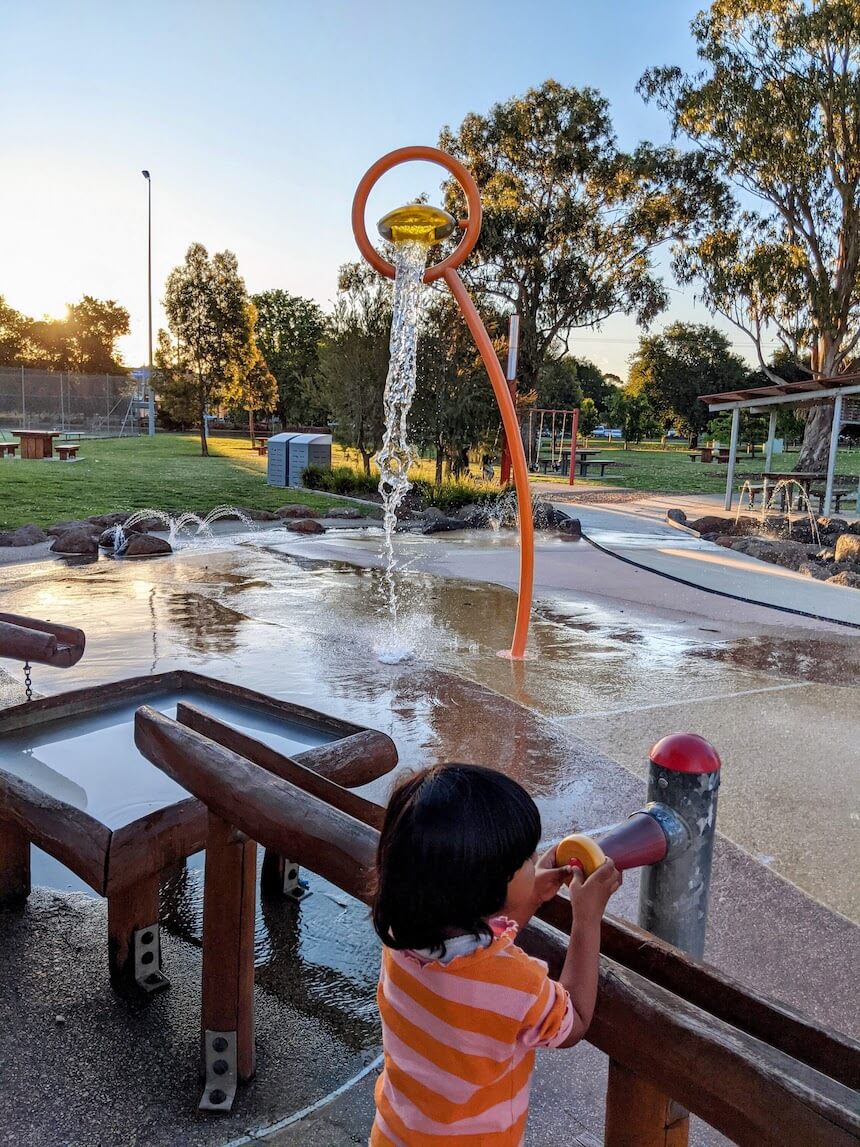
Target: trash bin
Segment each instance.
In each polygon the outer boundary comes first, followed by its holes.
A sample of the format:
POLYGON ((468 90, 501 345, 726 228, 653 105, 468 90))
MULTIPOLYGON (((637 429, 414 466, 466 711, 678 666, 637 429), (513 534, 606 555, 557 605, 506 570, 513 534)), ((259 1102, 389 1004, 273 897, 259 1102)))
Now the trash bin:
POLYGON ((302 475, 305 468, 311 464, 331 468, 332 435, 327 434, 284 432, 270 437, 268 441, 268 456, 267 479, 269 485, 281 487, 302 487, 302 475))

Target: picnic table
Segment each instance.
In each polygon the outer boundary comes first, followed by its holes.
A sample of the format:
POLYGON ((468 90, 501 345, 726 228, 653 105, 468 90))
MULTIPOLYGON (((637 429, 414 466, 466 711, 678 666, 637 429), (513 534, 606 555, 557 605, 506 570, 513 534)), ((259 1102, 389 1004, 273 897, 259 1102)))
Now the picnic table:
MULTIPOLYGON (((810 496, 810 489, 813 482, 822 480, 822 472, 776 471, 765 473, 753 476, 757 481, 750 483, 751 497, 751 507, 754 503, 756 493, 761 492, 765 503, 768 499, 768 488, 773 490, 780 481, 786 481, 790 480, 798 483, 803 488, 808 500, 810 496)), ((786 505, 790 511, 794 501, 794 492, 784 488, 780 493, 780 507, 784 512, 786 505)))
POLYGON ((19 440, 22 459, 44 459, 53 457, 53 440, 61 436, 61 432, 51 431, 15 430, 15 434, 19 440))
POLYGON ((267 435, 256 435, 253 441, 252 448, 256 450, 260 456, 265 456, 267 453, 267 446, 270 435, 266 434, 267 435))
POLYGON ((606 468, 624 465, 616 460, 599 459, 577 458, 577 468, 580 477, 588 477, 588 472, 591 467, 600 467, 600 472, 599 476, 603 478, 606 468))

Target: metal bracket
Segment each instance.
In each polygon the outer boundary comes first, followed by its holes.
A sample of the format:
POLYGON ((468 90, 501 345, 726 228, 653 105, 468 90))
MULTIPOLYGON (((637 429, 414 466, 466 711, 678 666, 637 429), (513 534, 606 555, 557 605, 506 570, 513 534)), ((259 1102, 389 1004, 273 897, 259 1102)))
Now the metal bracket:
POLYGON ((692 839, 689 827, 686 822, 675 810, 660 802, 651 801, 640 810, 649 815, 658 822, 667 839, 667 853, 664 861, 673 860, 690 846, 692 839))
POLYGON ((134 978, 137 986, 146 992, 151 993, 169 987, 169 981, 160 968, 160 927, 157 922, 152 925, 135 931, 133 935, 134 969, 134 978))
POLYGON ((237 1035, 236 1031, 224 1032, 204 1030, 205 1083, 204 1091, 198 1107, 200 1111, 222 1112, 227 1113, 231 1110, 237 1088, 237 1035))
POLYGON ((283 886, 282 891, 285 896, 298 902, 305 899, 312 894, 309 888, 308 883, 300 878, 300 870, 299 865, 284 858, 283 863, 284 867, 283 886))

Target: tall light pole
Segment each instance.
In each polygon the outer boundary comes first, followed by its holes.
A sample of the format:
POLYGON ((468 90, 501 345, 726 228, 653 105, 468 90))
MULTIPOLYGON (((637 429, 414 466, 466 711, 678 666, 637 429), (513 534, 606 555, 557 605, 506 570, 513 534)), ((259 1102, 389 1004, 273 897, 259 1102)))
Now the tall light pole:
POLYGON ((153 384, 153 354, 152 331, 152 271, 151 248, 151 178, 148 170, 143 170, 142 174, 147 181, 148 193, 148 381, 148 434, 152 437, 155 433, 155 400, 153 384))

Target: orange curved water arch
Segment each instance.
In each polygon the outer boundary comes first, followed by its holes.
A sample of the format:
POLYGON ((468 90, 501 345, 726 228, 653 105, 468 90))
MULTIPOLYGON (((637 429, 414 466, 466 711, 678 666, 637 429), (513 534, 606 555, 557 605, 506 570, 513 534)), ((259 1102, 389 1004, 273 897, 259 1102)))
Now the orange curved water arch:
POLYGON ((510 446, 520 525, 520 557, 518 602, 513 636, 509 656, 515 659, 525 658, 534 580, 534 527, 527 464, 515 407, 508 385, 489 336, 457 270, 474 248, 480 234, 482 210, 478 187, 468 169, 455 158, 436 148, 417 145, 397 149, 383 156, 372 165, 359 182, 352 205, 352 228, 361 254, 381 275, 394 279, 395 267, 381 255, 369 240, 365 224, 365 209, 370 192, 380 177, 400 163, 421 160, 435 163, 446 169, 462 186, 468 205, 468 218, 460 223, 463 235, 455 250, 440 262, 427 268, 424 277, 425 283, 443 279, 460 307, 485 365, 499 408, 505 435, 510 446))

